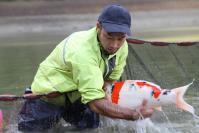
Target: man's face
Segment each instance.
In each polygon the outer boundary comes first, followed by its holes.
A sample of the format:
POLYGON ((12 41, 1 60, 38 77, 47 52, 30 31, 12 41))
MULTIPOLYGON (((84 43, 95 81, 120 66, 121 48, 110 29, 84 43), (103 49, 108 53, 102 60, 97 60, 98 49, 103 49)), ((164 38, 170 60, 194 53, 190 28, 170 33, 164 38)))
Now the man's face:
POLYGON ((97 27, 98 32, 98 36, 99 40, 100 41, 103 48, 108 54, 113 54, 117 52, 118 50, 123 44, 126 39, 126 35, 125 33, 115 32, 109 33, 104 30, 101 26, 101 25, 97 27))

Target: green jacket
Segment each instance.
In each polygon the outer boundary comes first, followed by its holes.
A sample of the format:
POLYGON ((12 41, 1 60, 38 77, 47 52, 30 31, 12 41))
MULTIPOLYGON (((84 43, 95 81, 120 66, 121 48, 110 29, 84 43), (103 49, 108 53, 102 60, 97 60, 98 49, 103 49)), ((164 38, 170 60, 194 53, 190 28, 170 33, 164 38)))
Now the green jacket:
MULTIPOLYGON (((85 104, 93 100, 98 99, 105 97, 105 93, 102 88, 105 80, 118 80, 121 76, 124 67, 126 63, 126 59, 128 54, 128 46, 126 40, 124 45, 113 55, 106 56, 101 49, 100 44, 98 41, 97 36, 96 27, 95 27, 87 31, 82 31, 74 33, 60 42, 52 52, 40 65, 33 82, 31 86, 33 93, 38 94, 43 94, 58 91, 62 93, 66 93, 70 101, 73 102, 81 97, 81 101, 85 104)), ((62 96, 51 100, 56 104, 63 105, 65 100, 64 96, 62 96)))

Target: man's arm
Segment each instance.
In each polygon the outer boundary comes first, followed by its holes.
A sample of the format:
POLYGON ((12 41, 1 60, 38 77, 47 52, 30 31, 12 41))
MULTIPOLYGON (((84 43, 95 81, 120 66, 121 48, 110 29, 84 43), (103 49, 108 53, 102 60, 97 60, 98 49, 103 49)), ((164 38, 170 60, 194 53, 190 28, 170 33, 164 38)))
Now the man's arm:
POLYGON ((136 120, 140 118, 142 116, 140 116, 141 114, 144 118, 151 117, 151 116, 154 111, 152 108, 146 108, 146 106, 147 102, 145 100, 142 104, 139 109, 139 113, 135 110, 130 110, 132 109, 122 107, 116 104, 112 103, 106 99, 104 98, 102 99, 100 99, 94 100, 88 103, 89 106, 91 110, 102 115, 113 118, 116 118, 130 120, 136 120))

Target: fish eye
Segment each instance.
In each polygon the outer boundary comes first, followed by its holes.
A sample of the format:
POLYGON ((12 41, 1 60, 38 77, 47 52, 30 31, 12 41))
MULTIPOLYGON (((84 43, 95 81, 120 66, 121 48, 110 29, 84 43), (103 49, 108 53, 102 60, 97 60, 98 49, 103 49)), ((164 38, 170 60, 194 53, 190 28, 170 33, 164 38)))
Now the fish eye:
POLYGON ((169 90, 167 90, 163 92, 163 95, 168 95, 168 93, 172 92, 169 90))

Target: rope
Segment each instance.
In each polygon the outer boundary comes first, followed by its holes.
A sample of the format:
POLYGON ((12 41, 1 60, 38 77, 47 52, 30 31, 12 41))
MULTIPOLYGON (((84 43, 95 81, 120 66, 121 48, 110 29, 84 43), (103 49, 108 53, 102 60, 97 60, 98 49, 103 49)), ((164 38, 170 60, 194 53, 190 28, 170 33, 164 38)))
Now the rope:
POLYGON ((139 44, 137 45, 142 44, 150 44, 156 46, 167 46, 172 44, 173 45, 174 44, 178 46, 190 46, 194 45, 199 44, 199 42, 165 42, 151 41, 146 41, 137 39, 129 38, 127 40, 128 44, 139 44))
POLYGON ((33 100, 38 99, 42 97, 53 98, 63 95, 63 93, 57 92, 50 92, 52 93, 44 94, 38 94, 38 95, 30 93, 31 94, 25 94, 21 96, 20 96, 9 94, 0 95, 0 101, 9 101, 24 100, 24 99, 33 100))

